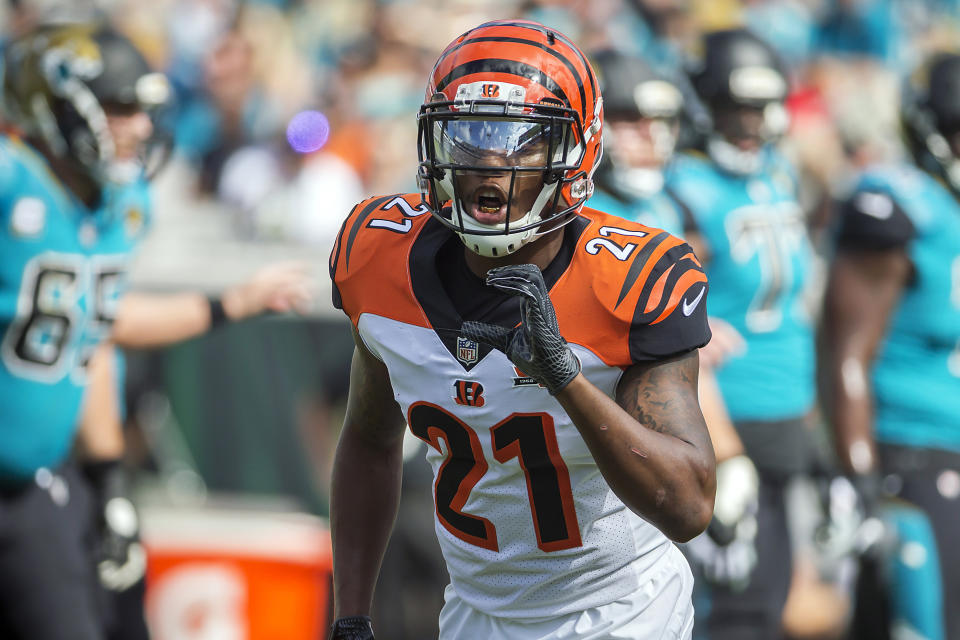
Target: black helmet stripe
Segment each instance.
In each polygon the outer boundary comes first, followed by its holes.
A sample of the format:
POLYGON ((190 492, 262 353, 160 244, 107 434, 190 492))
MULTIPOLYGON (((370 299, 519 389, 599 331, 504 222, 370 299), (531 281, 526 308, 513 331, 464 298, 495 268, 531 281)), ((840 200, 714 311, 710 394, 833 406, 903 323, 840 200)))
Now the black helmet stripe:
POLYGON ((447 86, 459 78, 476 73, 488 72, 508 74, 536 81, 566 104, 570 104, 569 99, 558 83, 539 69, 531 65, 515 60, 492 58, 486 58, 470 61, 453 68, 448 74, 437 83, 436 91, 441 91, 447 86))
MULTIPOLYGON (((586 70, 591 70, 591 66, 578 47, 564 35, 558 31, 554 30, 547 30, 557 38, 563 42, 575 52, 586 70)), ((481 26, 498 26, 523 28, 539 32, 544 34, 544 30, 534 25, 508 21, 494 21, 481 26)), ((597 90, 592 73, 587 73, 594 101, 597 99, 597 90)), ((579 83, 579 73, 575 73, 577 77, 579 83)))
POLYGON ((586 100, 585 89, 579 73, 571 61, 560 53, 535 41, 519 38, 495 36, 488 36, 484 37, 479 37, 466 40, 445 52, 436 63, 438 64, 448 55, 464 46, 472 43, 489 42, 502 42, 509 43, 524 44, 536 47, 548 53, 563 63, 570 71, 572 75, 576 79, 580 95, 581 105, 586 105, 586 100))
POLYGON ((375 211, 388 201, 396 197, 401 194, 395 194, 384 196, 370 201, 357 217, 350 231, 345 248, 345 267, 348 271, 352 247, 359 232, 367 218, 375 211))

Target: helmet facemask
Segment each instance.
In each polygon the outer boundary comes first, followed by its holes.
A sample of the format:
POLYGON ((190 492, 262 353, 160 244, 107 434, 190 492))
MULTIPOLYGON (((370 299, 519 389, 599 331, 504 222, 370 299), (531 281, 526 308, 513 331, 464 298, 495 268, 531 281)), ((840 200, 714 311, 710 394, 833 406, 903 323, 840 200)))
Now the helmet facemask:
POLYGON ((72 165, 96 184, 125 184, 156 171, 169 154, 170 140, 156 125, 158 112, 168 105, 171 93, 169 83, 163 74, 153 73, 133 46, 120 36, 92 25, 82 24, 51 28, 13 43, 7 56, 8 68, 3 88, 11 93, 6 104, 12 122, 26 134, 42 142, 53 155, 72 165), (150 119, 150 128, 134 153, 120 152, 112 131, 111 116, 124 117, 139 113, 150 119))
POLYGON ((634 87, 633 102, 628 109, 607 114, 604 134, 607 159, 602 169, 607 188, 628 198, 648 198, 660 192, 664 183, 663 169, 674 154, 679 134, 679 115, 682 105, 682 95, 676 87, 668 82, 657 79, 642 82, 634 87))
POLYGON ((579 170, 584 154, 584 135, 579 116, 574 110, 549 103, 534 104, 479 99, 467 101, 436 101, 422 105, 419 116, 420 182, 424 200, 436 218, 457 234, 468 248, 479 255, 496 258, 511 254, 527 243, 572 221, 590 194, 592 184, 586 171, 579 170))
POLYGON ((150 179, 165 163, 172 147, 172 136, 159 125, 162 111, 169 106, 170 88, 166 77, 159 73, 147 73, 133 81, 130 88, 132 95, 122 100, 109 96, 98 95, 94 88, 77 79, 72 90, 63 94, 55 94, 54 106, 60 137, 65 143, 67 157, 77 162, 88 175, 99 184, 128 184, 142 178, 150 179), (142 122, 141 132, 132 135, 117 132, 120 128, 129 129, 131 119, 142 122), (111 124, 112 120, 126 120, 127 124, 111 124))
POLYGON ((903 129, 908 147, 918 165, 930 173, 941 177, 955 195, 960 195, 960 102, 957 98, 957 88, 960 84, 960 56, 953 54, 940 54, 929 61, 923 84, 906 84, 902 99, 901 112, 903 129))

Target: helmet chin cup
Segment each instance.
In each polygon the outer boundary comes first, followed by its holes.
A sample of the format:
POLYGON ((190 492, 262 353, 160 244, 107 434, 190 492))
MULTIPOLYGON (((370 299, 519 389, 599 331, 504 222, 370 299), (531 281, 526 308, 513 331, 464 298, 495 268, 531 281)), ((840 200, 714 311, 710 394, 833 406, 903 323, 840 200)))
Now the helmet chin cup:
POLYGON ((615 169, 611 170, 612 185, 617 191, 631 198, 642 199, 649 198, 657 194, 662 190, 665 180, 663 172, 660 168, 631 168, 629 169, 615 169))
POLYGON ((710 158, 723 170, 734 175, 747 176, 756 174, 763 168, 764 158, 764 152, 763 148, 753 151, 745 151, 740 149, 733 144, 718 136, 711 136, 707 142, 707 152, 710 158))
POLYGON ((454 231, 468 249, 481 256, 491 258, 498 258, 512 254, 528 243, 541 235, 538 223, 543 220, 541 213, 557 189, 557 183, 544 185, 530 210, 522 217, 514 221, 509 225, 520 230, 513 232, 508 232, 506 223, 491 225, 480 223, 461 208, 459 198, 451 198, 451 210, 452 222, 461 229, 454 231))
POLYGON ((143 166, 139 161, 133 160, 115 160, 104 167, 103 171, 106 181, 118 185, 126 185, 135 182, 143 173, 143 166))
MULTIPOLYGON (((455 232, 469 250, 481 256, 489 258, 498 258, 510 255, 532 240, 535 236, 535 229, 526 229, 528 230, 511 233, 492 235, 481 235, 474 233, 455 232)), ((483 230, 496 231, 502 229, 504 225, 484 225, 478 222, 468 215, 465 215, 463 227, 469 230, 483 230)), ((539 221, 539 216, 531 216, 531 211, 520 220, 527 223, 539 221)))

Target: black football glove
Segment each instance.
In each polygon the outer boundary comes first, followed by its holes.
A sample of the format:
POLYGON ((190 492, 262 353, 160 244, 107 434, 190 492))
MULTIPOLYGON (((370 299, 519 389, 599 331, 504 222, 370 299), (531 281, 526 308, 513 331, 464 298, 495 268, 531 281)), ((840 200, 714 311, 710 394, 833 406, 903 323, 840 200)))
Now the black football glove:
POLYGON ((83 470, 92 487, 95 502, 97 535, 97 565, 100 581, 106 589, 119 592, 124 591, 143 579, 146 569, 146 553, 139 541, 139 523, 137 513, 127 494, 125 472, 119 460, 92 462, 84 466, 83 470))
POLYGON ((372 628, 371 618, 367 616, 349 616, 336 619, 331 627, 330 640, 375 640, 372 628))
POLYGON ((556 315, 540 270, 532 263, 494 268, 487 272, 486 283, 502 291, 522 298, 521 306, 522 320, 520 326, 510 329, 490 324, 472 321, 464 322, 460 332, 467 338, 487 344, 501 351, 525 374, 531 377, 546 388, 553 396, 561 391, 580 371, 581 365, 559 332, 556 315))

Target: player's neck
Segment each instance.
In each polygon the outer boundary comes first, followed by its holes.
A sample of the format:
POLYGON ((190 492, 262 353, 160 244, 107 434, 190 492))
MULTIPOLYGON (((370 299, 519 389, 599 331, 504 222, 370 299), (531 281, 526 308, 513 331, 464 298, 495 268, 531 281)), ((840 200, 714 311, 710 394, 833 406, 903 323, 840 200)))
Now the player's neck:
POLYGON ((564 228, 559 228, 536 240, 525 245, 515 252, 502 258, 488 258, 477 254, 464 247, 466 264, 471 271, 481 279, 485 278, 487 271, 495 267, 517 264, 534 264, 542 271, 547 268, 559 252, 562 246, 564 237, 564 228))

